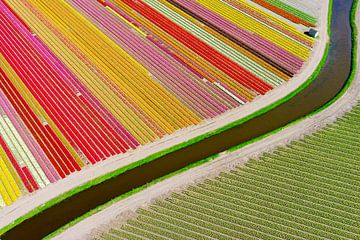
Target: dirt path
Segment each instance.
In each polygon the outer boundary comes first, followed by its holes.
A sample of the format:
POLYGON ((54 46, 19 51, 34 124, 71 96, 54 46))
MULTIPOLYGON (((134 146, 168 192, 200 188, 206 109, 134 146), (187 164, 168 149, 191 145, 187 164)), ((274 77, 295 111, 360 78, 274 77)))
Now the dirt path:
POLYGON ((309 78, 314 71, 321 60, 328 39, 327 32, 327 21, 328 5, 327 1, 319 1, 321 5, 321 17, 319 23, 320 37, 314 50, 311 58, 305 65, 302 72, 296 76, 289 82, 283 85, 264 96, 258 98, 255 102, 233 110, 223 115, 208 121, 198 126, 182 130, 157 142, 143 146, 132 152, 119 156, 114 157, 78 172, 62 180, 50 185, 45 188, 24 197, 13 204, 0 210, 0 228, 4 227, 23 215, 49 201, 53 198, 81 185, 85 184, 93 179, 104 175, 115 170, 145 158, 150 155, 187 141, 205 133, 213 131, 249 115, 282 98, 299 87, 304 82, 309 78))
MULTIPOLYGON (((318 129, 333 121, 347 111, 360 100, 360 72, 357 72, 355 79, 352 85, 341 99, 320 113, 283 130, 282 131, 232 153, 225 154, 213 161, 170 178, 152 186, 120 202, 115 204, 77 224, 55 238, 56 239, 84 239, 91 233, 99 229, 104 230, 111 225, 113 221, 118 223, 120 218, 123 222, 129 217, 133 215, 137 208, 149 205, 153 200, 164 197, 174 191, 179 191, 189 185, 210 177, 215 176, 221 172, 243 164, 250 158, 260 155, 264 152, 270 151, 278 146, 285 145, 291 141, 297 139, 318 129)), ((358 8, 357 15, 357 22, 360 22, 360 11, 358 8)), ((358 47, 358 62, 360 62, 360 50, 358 47)))

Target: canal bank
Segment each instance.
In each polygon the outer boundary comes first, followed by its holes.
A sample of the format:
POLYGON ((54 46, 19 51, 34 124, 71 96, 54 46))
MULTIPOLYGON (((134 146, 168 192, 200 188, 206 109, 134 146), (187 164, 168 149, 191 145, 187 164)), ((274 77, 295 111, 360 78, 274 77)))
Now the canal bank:
MULTIPOLYGON (((255 137, 262 135, 270 130, 275 129, 303 116, 329 101, 325 95, 323 98, 319 97, 323 84, 334 86, 330 99, 332 99, 342 87, 346 81, 349 72, 351 68, 345 61, 341 63, 343 70, 339 69, 328 73, 328 77, 324 76, 323 80, 337 78, 331 84, 327 81, 318 81, 324 71, 320 73, 319 78, 306 88, 304 91, 288 102, 275 109, 275 113, 269 112, 242 125, 202 141, 186 148, 164 156, 152 162, 130 171, 96 186, 92 195, 80 195, 87 192, 90 193, 93 189, 87 190, 77 195, 66 200, 55 207, 61 206, 66 202, 71 205, 69 209, 69 213, 67 217, 71 218, 72 213, 77 214, 82 211, 93 208, 92 203, 96 206, 121 194, 122 190, 127 191, 135 187, 180 168, 198 160, 230 148, 255 137), (289 108, 293 108, 295 99, 298 99, 300 107, 299 111, 294 114, 292 112, 288 113, 289 108), (316 100, 317 105, 315 104, 308 108, 304 107, 301 102, 309 99, 316 100), (301 99, 297 97, 305 92, 301 99), (244 132, 249 133, 249 136, 244 136, 244 132), (279 117, 283 118, 276 123, 279 117), (283 106, 289 103, 293 105, 283 106), (268 115, 268 113, 274 114, 276 115, 268 115), (77 201, 82 199, 82 203, 77 201), (258 129, 260 125, 262 129, 258 129), (99 193, 103 193, 101 197, 99 193), (91 203, 88 202, 91 198, 91 203), (251 123, 256 125, 248 124, 251 123)), ((351 29, 348 33, 350 41, 336 42, 340 40, 334 36, 334 43, 332 39, 332 46, 329 50, 329 54, 336 54, 331 57, 341 57, 335 49, 340 49, 344 59, 348 56, 350 64, 351 48, 351 29), (335 48, 333 44, 337 44, 335 48)), ((341 28, 342 33, 346 32, 346 20, 349 16, 345 14, 346 10, 346 3, 351 5, 351 1, 335 1, 333 6, 339 9, 344 8, 343 10, 334 12, 333 21, 335 24, 342 21, 343 25, 341 28)), ((324 69, 328 66, 334 67, 338 61, 333 62, 328 60, 324 69)), ((67 209, 64 208, 57 213, 62 213, 67 209)), ((41 215, 52 209, 51 208, 37 216, 41 215)), ((57 216, 54 211, 52 217, 57 216)), ((25 226, 27 222, 18 226, 25 226)), ((35 228, 29 228, 33 232, 35 228)), ((46 221, 50 225, 51 221, 46 221)))

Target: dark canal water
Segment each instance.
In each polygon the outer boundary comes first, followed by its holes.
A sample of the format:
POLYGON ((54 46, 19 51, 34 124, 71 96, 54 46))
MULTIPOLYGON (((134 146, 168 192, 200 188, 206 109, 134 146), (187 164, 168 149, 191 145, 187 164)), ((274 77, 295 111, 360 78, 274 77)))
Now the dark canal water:
POLYGON ((171 153, 140 167, 134 169, 82 192, 25 221, 2 236, 2 240, 40 239, 64 225, 94 208, 105 203, 118 196, 155 179, 182 168, 190 164, 260 136, 285 125, 314 111, 332 99, 342 88, 346 82, 351 70, 351 61, 352 37, 350 23, 350 11, 354 0, 334 0, 332 22, 331 46, 326 65, 316 80, 300 93, 289 101, 266 113, 241 125, 180 150, 171 153))

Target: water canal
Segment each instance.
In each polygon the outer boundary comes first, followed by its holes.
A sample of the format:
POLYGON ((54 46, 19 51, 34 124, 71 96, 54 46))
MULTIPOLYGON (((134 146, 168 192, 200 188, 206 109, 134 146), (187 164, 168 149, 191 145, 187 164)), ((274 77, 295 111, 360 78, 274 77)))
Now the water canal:
POLYGON ((283 126, 312 112, 325 104, 338 94, 346 82, 351 71, 352 43, 352 30, 350 24, 350 16, 353 0, 334 0, 331 30, 331 44, 328 58, 325 66, 316 79, 300 93, 287 102, 270 111, 243 124, 184 148, 168 154, 140 167, 136 168, 79 193, 27 220, 15 227, 2 236, 2 240, 13 239, 40 239, 92 209, 118 196, 155 179, 182 168, 190 164, 255 138, 283 126))

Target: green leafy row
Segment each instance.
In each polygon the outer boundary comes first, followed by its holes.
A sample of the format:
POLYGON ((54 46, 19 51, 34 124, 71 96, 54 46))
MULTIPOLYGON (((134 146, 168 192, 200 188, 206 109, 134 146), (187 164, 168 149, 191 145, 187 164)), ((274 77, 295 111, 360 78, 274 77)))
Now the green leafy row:
POLYGON ((295 15, 296 16, 312 24, 316 24, 317 21, 316 17, 310 15, 300 10, 289 5, 282 1, 278 0, 266 0, 267 2, 284 10, 295 15))
POLYGON ((360 121, 360 102, 352 111, 325 128, 301 140, 294 141, 285 147, 280 147, 271 153, 266 153, 259 158, 248 161, 246 165, 227 172, 223 172, 217 177, 189 187, 180 193, 174 193, 169 197, 163 200, 159 200, 147 208, 139 209, 136 217, 130 220, 124 225, 114 228, 102 235, 100 239, 360 239, 360 233, 360 147, 360 129, 358 125, 360 121))

